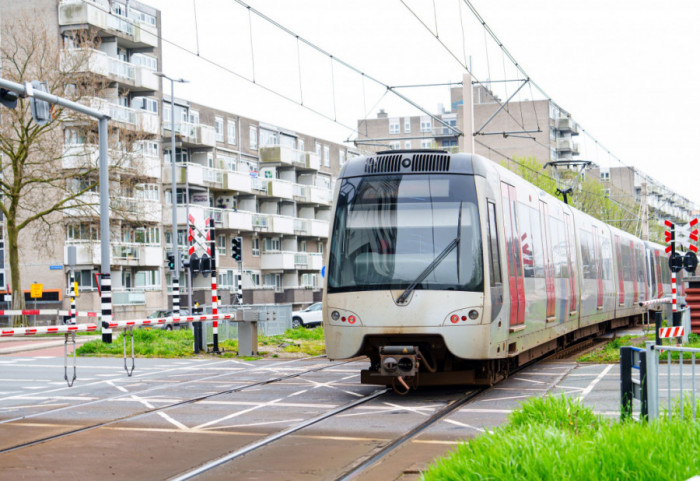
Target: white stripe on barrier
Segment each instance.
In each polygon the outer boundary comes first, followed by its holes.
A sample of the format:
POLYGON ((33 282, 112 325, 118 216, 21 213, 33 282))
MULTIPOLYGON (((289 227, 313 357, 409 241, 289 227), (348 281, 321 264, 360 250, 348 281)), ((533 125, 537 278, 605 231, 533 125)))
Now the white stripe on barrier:
POLYGON ((79 324, 75 325, 47 326, 41 327, 27 328, 5 329, 0 330, 0 337, 10 337, 27 336, 41 334, 69 333, 72 332, 89 332, 96 331, 98 327, 94 324, 79 324))
POLYGON ((671 303, 673 299, 669 298, 664 298, 660 299, 656 299, 647 301, 640 302, 639 305, 643 307, 646 306, 657 304, 666 303, 671 303))
POLYGON ((674 327, 659 328, 659 337, 664 338, 679 337, 684 336, 684 328, 679 326, 674 327))
MULTIPOLYGON (((40 309, 38 310, 0 310, 0 316, 32 315, 40 315, 69 316, 71 311, 67 310, 45 309, 40 309)), ((76 317, 98 317, 101 315, 96 312, 76 312, 76 317)))
POLYGON ((168 323, 181 324, 204 321, 211 320, 218 320, 235 319, 235 314, 208 314, 210 315, 190 316, 181 317, 175 316, 163 318, 128 320, 123 321, 103 322, 103 327, 112 329, 116 329, 140 326, 146 326, 163 325, 168 323))

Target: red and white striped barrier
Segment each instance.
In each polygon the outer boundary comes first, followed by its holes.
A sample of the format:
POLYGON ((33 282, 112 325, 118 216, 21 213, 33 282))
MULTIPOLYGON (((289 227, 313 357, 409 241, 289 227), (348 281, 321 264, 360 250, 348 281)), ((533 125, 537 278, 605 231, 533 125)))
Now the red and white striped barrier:
POLYGON ((183 317, 175 316, 163 318, 143 319, 119 321, 105 322, 102 323, 104 328, 115 329, 121 329, 140 326, 154 326, 172 323, 177 325, 182 324, 205 321, 212 320, 216 321, 218 320, 235 319, 235 314, 208 314, 210 315, 190 316, 185 316, 183 317))
POLYGON ((668 327, 659 329, 659 338, 666 338, 679 337, 684 336, 684 328, 679 326, 675 327, 668 327))
POLYGON ((45 334, 70 333, 73 332, 90 332, 98 330, 98 326, 94 324, 77 324, 75 325, 71 325, 51 326, 28 328, 4 329, 0 330, 0 337, 15 337, 45 334))
MULTIPOLYGON (((71 311, 52 309, 36 309, 34 310, 0 310, 0 316, 7 316, 30 315, 38 315, 69 316, 71 311)), ((76 317, 98 317, 101 315, 96 312, 76 312, 76 317)))
POLYGON ((640 302, 639 305, 642 307, 644 307, 657 304, 661 304, 672 303, 672 298, 660 298, 662 299, 657 299, 640 302))

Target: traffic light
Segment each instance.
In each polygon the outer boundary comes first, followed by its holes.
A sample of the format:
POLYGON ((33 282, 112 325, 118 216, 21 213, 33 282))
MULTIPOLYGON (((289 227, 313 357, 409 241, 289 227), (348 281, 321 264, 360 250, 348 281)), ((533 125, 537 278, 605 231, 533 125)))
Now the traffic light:
POLYGON ((170 253, 167 253, 168 268, 171 270, 174 270, 175 268, 175 258, 174 254, 170 253))
POLYGON ((12 109, 16 108, 18 97, 17 93, 4 88, 0 88, 0 103, 6 107, 12 109))
POLYGON ((206 254, 202 254, 202 257, 200 258, 199 265, 199 270, 202 274, 205 278, 206 277, 210 274, 211 274, 212 266, 212 262, 211 264, 212 259, 206 254))
POLYGON ((239 237, 232 237, 231 242, 232 258, 237 261, 242 261, 242 239, 239 237))
MULTIPOLYGON (((33 96, 30 96, 30 104, 32 116, 35 122, 39 125, 43 125, 47 123, 51 120, 51 107, 48 101, 40 100, 33 96)), ((34 91, 48 92, 48 87, 47 83, 35 80, 30 83, 32 88, 34 91)))
POLYGON ((200 260, 195 252, 190 256, 189 261, 189 268, 193 277, 196 277, 200 270, 200 260))

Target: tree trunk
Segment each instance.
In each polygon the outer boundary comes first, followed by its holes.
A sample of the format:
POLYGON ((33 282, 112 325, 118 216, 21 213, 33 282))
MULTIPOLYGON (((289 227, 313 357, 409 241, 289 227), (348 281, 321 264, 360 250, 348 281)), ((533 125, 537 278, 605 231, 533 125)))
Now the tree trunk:
MULTIPOLYGON (((18 239, 19 233, 16 229, 14 224, 8 217, 7 221, 8 241, 8 254, 11 277, 12 305, 12 310, 21 310, 25 308, 24 294, 22 289, 21 278, 21 273, 19 265, 18 239)), ((12 316, 12 323, 13 327, 26 325, 26 316, 12 316)))

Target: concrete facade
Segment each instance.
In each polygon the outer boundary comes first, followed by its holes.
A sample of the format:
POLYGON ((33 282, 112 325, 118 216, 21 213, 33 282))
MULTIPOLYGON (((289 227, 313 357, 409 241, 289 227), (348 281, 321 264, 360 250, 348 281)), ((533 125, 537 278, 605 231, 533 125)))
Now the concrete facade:
MULTIPOLYGON (((357 154, 354 149, 287 128, 283 128, 178 98, 175 84, 175 108, 177 207, 179 252, 188 252, 186 211, 195 216, 197 228, 203 229, 204 218, 214 217, 216 225, 219 306, 234 303, 238 265, 231 257, 231 238, 242 237, 243 302, 247 303, 291 303, 296 309, 321 300, 321 269, 329 228, 331 198, 334 178, 344 161, 357 154)), ((167 71, 161 55, 161 12, 145 4, 132 1, 31 0, 23 2, 0 2, 0 23, 11 22, 18 15, 34 15, 42 20, 59 47, 78 49, 70 40, 72 32, 92 28, 100 38, 99 47, 91 54, 88 75, 107 84, 106 97, 94 102, 112 115, 110 134, 135 140, 127 152, 118 153, 128 161, 121 164, 119 172, 112 170, 110 219, 112 259, 113 312, 116 319, 143 317, 157 309, 172 307, 171 276, 165 256, 172 251, 171 155, 170 82, 153 75, 157 71, 167 71)), ((76 275, 81 291, 76 303, 80 311, 100 311, 100 301, 94 276, 100 265, 99 218, 98 212, 70 210, 63 214, 64 237, 49 241, 48 255, 37 258, 28 250, 23 250, 21 264, 23 288, 35 281, 44 283, 44 290, 55 289, 61 293, 59 302, 39 301, 39 307, 69 307, 67 246, 75 246, 77 253, 76 275)), ((65 133, 63 168, 79 170, 70 159, 94 156, 95 141, 88 135, 71 136, 65 133)), ((195 276, 191 288, 193 304, 211 305, 210 276, 205 277, 195 276)), ((181 306, 187 306, 188 294, 185 271, 180 273, 181 306)), ((28 229, 24 236, 36 235, 28 229)), ((198 246, 199 257, 205 250, 198 246)))

